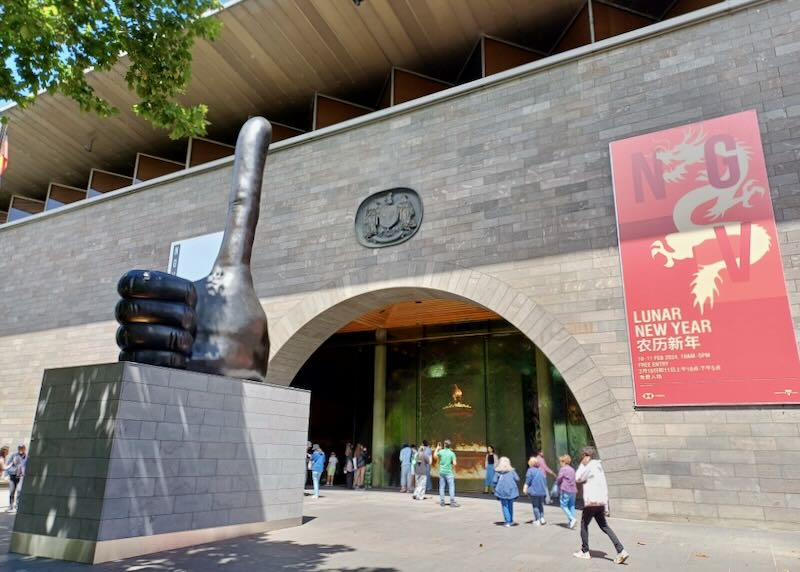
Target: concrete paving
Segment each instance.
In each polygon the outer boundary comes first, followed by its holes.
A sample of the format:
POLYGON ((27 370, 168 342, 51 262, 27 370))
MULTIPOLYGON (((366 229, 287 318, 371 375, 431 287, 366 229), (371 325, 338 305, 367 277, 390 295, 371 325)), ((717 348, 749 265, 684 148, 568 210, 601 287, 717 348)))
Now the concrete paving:
POLYGON ((515 507, 516 528, 503 528, 499 503, 490 497, 461 498, 459 508, 440 508, 436 497, 414 502, 408 495, 384 491, 353 492, 337 488, 323 491, 322 499, 305 498, 305 523, 299 527, 197 547, 166 552, 93 567, 8 554, 7 546, 14 515, 0 514, 0 570, 45 572, 87 570, 94 572, 181 572, 265 572, 283 570, 302 572, 330 571, 361 572, 428 571, 567 571, 572 572, 613 570, 672 571, 800 572, 800 532, 778 532, 717 528, 687 524, 632 521, 612 518, 610 523, 632 557, 623 568, 613 564, 614 549, 594 523, 591 530, 592 561, 579 561, 571 556, 579 546, 579 531, 565 528, 565 517, 557 507, 546 507, 547 526, 535 527, 528 523, 532 518, 531 505, 520 500, 515 507))

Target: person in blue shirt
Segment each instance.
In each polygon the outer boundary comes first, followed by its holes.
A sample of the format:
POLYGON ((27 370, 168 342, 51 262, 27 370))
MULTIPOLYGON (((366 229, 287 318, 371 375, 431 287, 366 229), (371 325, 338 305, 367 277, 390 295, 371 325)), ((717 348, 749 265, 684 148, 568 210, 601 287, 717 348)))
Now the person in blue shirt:
POLYGON ((492 483, 495 495, 500 501, 503 514, 505 527, 510 527, 515 525, 513 518, 513 507, 515 499, 519 497, 519 477, 507 457, 501 457, 498 462, 495 471, 492 483))
POLYGON ((537 456, 531 456, 528 462, 529 468, 526 474, 526 481, 522 492, 529 495, 533 506, 534 518, 533 525, 540 526, 546 524, 544 517, 544 503, 547 493, 547 485, 546 478, 543 471, 539 468, 540 462, 537 456))
POLYGON ((314 444, 312 449, 311 460, 312 482, 313 482, 314 492, 312 498, 316 499, 319 498, 320 477, 324 470, 326 457, 318 444, 314 444))
POLYGON ((412 472, 412 462, 413 450, 406 442, 402 447, 399 455, 399 459, 401 464, 400 492, 407 492, 409 477, 412 472))

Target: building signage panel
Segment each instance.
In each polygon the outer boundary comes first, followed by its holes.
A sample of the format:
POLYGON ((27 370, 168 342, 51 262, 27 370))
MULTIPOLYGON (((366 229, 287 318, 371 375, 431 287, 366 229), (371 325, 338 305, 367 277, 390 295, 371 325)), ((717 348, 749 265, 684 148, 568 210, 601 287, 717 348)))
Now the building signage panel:
POLYGON ((211 271, 221 245, 224 233, 220 231, 173 242, 171 246, 168 273, 193 281, 206 277, 211 271))
POLYGON ((610 148, 636 406, 731 404, 800 403, 800 367, 756 113, 749 111, 610 143, 610 148))

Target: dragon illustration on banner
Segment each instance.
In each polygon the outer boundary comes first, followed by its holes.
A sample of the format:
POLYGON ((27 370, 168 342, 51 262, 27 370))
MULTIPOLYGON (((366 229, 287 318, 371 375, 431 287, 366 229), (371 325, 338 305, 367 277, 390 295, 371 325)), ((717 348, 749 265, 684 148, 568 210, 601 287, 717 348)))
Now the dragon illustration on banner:
MULTIPOLYGON (((739 249, 740 255, 735 255, 735 264, 740 267, 749 251, 749 261, 744 261, 745 266, 756 264, 767 254, 772 246, 770 236, 764 227, 756 223, 723 221, 726 214, 736 205, 751 209, 754 197, 768 197, 765 188, 749 175, 751 151, 738 140, 732 149, 720 142, 711 142, 713 147, 712 160, 720 159, 729 166, 717 177, 726 183, 724 189, 711 183, 709 175, 707 137, 702 129, 694 130, 690 128, 684 132, 683 140, 676 145, 662 144, 656 148, 655 157, 662 167, 662 176, 665 183, 679 183, 693 176, 696 186, 676 202, 673 212, 673 219, 677 232, 666 235, 663 240, 655 240, 651 245, 651 258, 664 257, 664 267, 671 268, 676 262, 695 258, 695 248, 708 241, 717 240, 722 233, 728 237, 738 237, 742 244, 739 249)), ((706 306, 712 309, 722 281, 722 271, 728 265, 722 255, 719 260, 700 264, 689 286, 696 307, 703 313, 706 306)))

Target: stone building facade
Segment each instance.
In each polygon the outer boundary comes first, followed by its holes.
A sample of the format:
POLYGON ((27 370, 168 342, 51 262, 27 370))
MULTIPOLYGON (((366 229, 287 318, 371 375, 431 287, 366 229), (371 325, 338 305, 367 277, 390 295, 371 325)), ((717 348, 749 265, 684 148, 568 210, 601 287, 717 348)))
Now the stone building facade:
MULTIPOLYGON (((793 0, 736 3, 712 17, 654 26, 507 72, 472 87, 463 86, 275 145, 268 159, 253 264, 255 284, 270 319, 271 361, 268 382, 287 385, 317 346, 349 320, 385 304, 413 298, 442 297, 471 301, 494 311, 529 337, 561 372, 584 412, 607 468, 614 514, 660 519, 796 529, 800 520, 800 408, 788 407, 634 409, 608 149, 609 141, 749 109, 758 112, 793 317, 800 324, 800 9, 793 0), (392 187, 413 187, 426 206, 423 224, 413 239, 387 249, 367 249, 356 242, 353 217, 360 202, 373 192, 392 187)), ((221 160, 90 202, 1 227, 0 400, 0 443, 28 439, 43 369, 116 360, 114 311, 116 278, 132 267, 166 269, 171 241, 222 230, 232 161, 221 160)))

